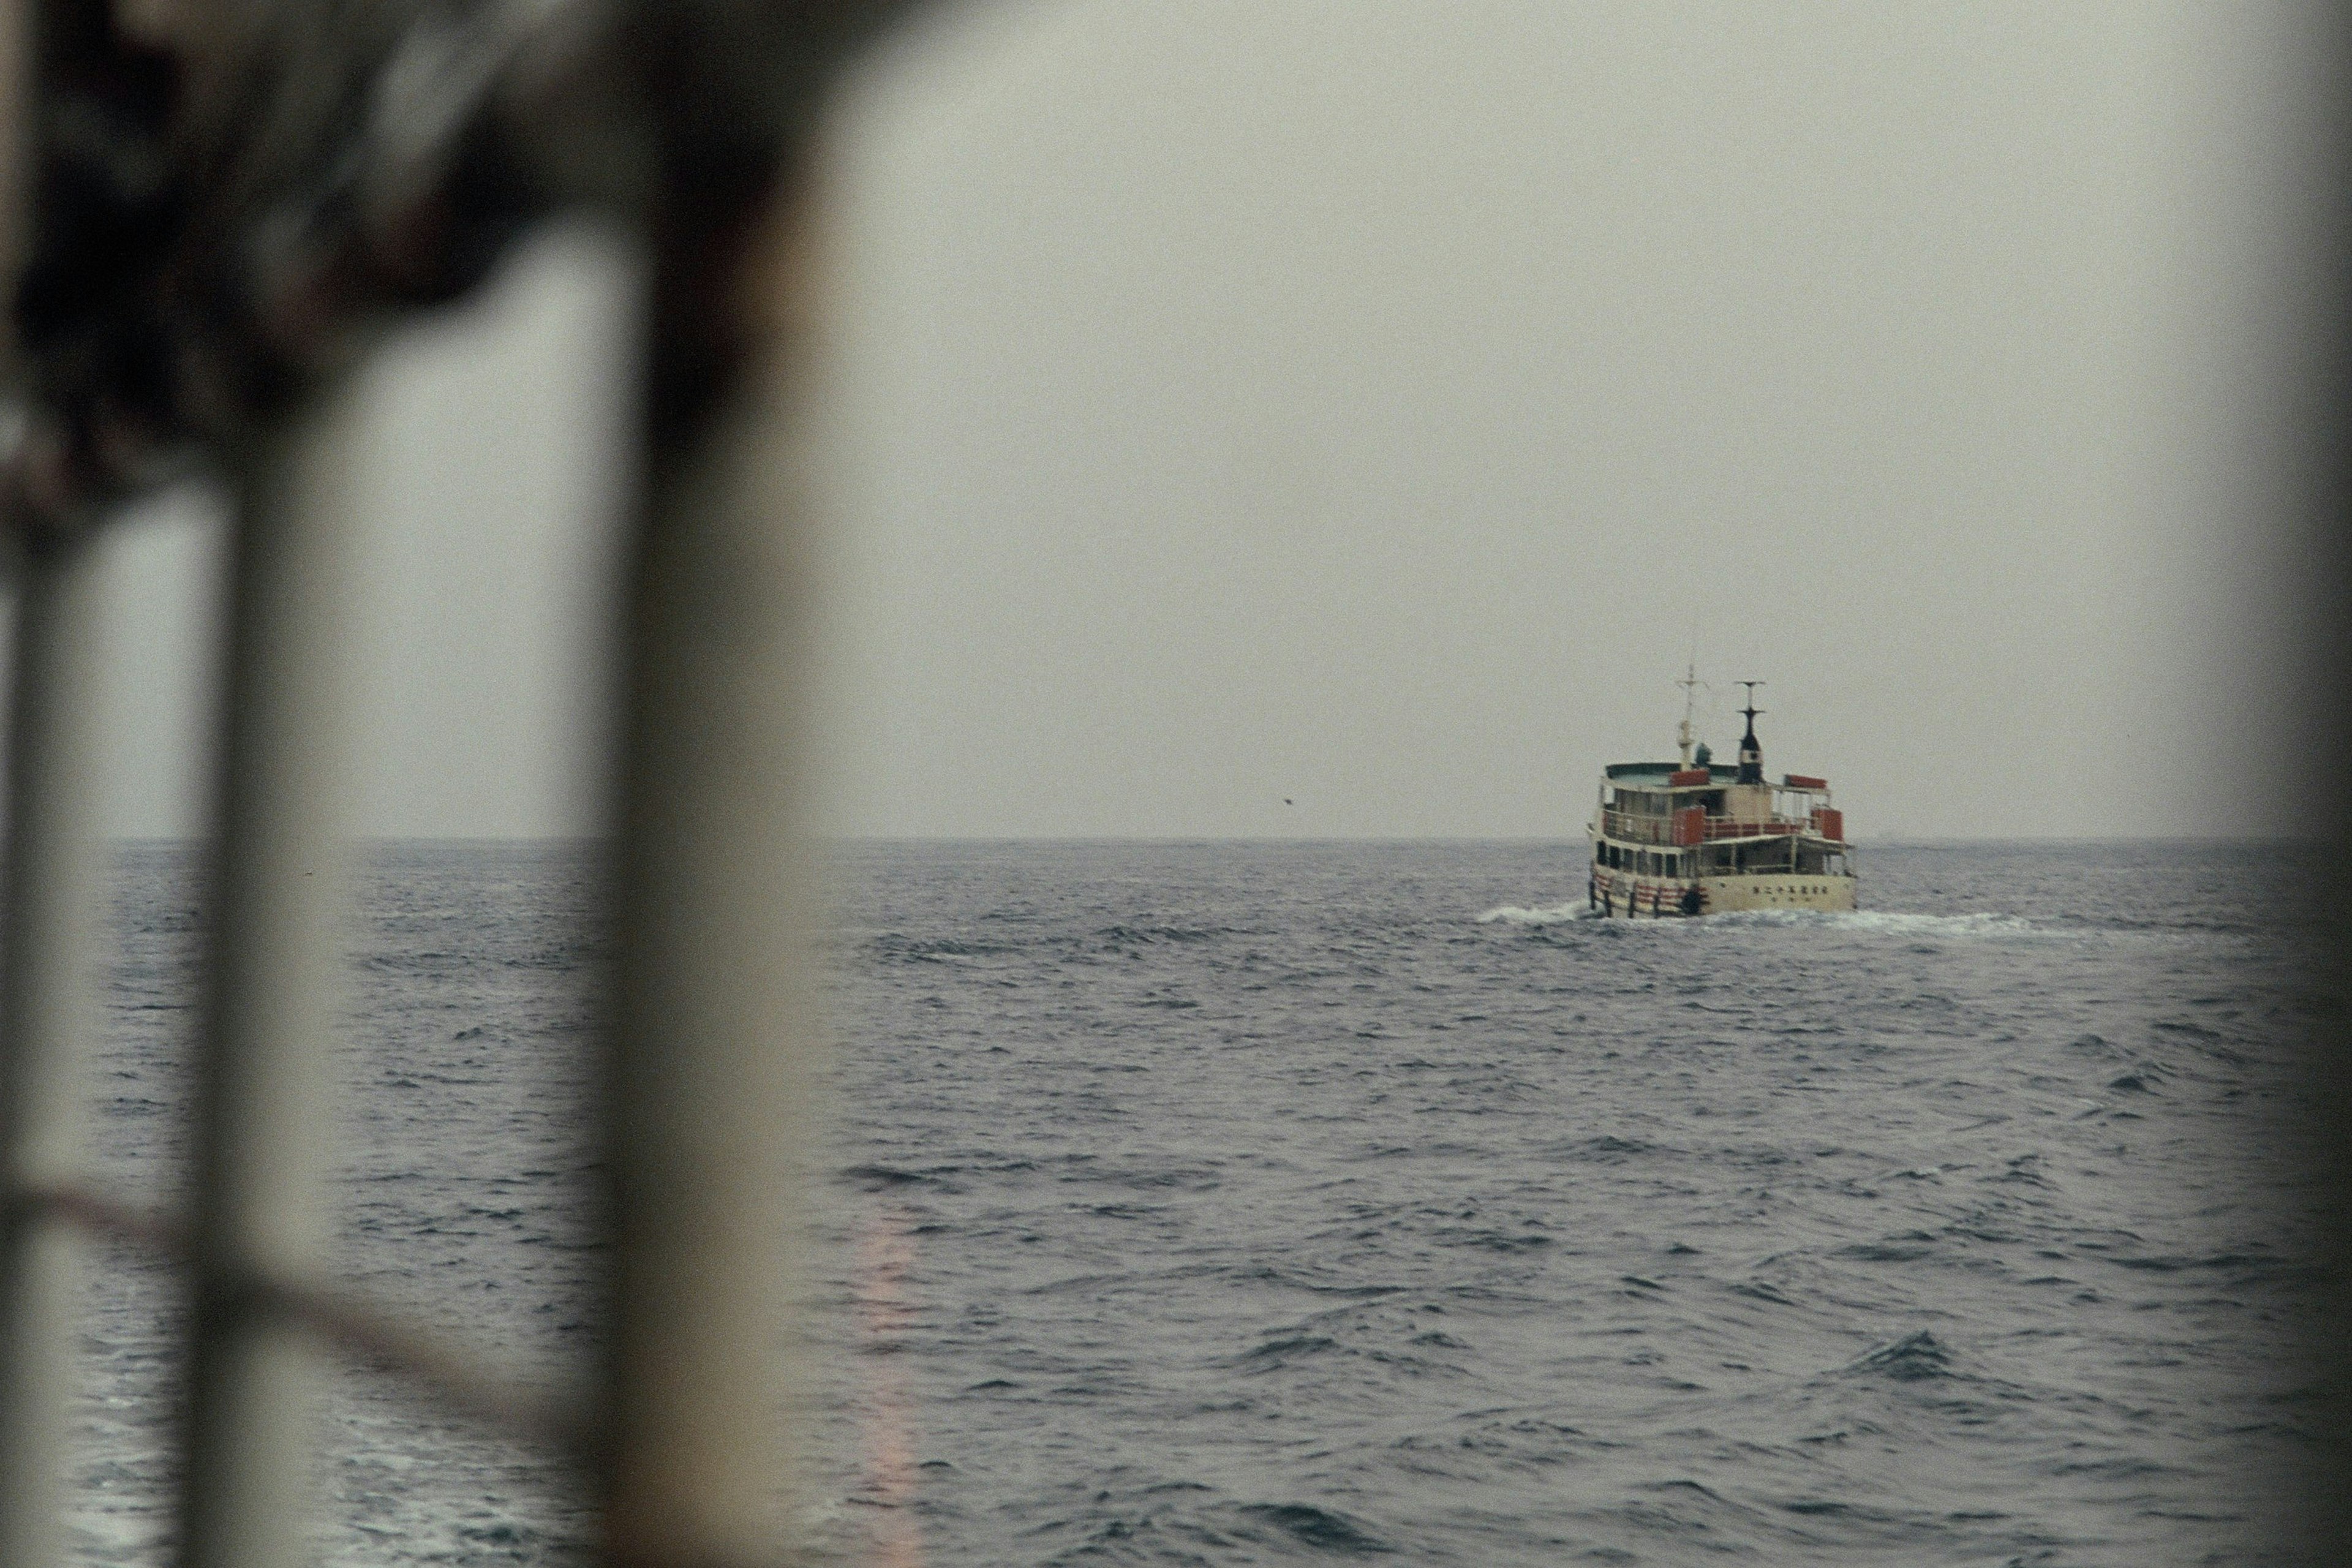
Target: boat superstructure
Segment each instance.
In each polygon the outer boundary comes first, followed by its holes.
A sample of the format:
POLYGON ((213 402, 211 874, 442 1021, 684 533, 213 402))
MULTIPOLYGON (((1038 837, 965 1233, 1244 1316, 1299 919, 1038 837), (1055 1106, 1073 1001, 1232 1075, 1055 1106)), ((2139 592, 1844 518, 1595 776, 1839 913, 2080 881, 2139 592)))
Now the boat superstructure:
MULTIPOLYGON (((1769 782, 1756 730, 1755 689, 1763 682, 1742 682, 1748 689, 1745 729, 1736 766, 1715 764, 1705 744, 1695 744, 1688 700, 1679 733, 1681 762, 1614 763, 1605 768, 1595 820, 1589 828, 1594 850, 1588 894, 1594 911, 1612 916, 1666 918, 1758 910, 1851 910, 1857 906, 1853 856, 1826 779, 1793 773, 1769 782)), ((1688 694, 1698 684, 1693 673, 1683 683, 1688 694)))

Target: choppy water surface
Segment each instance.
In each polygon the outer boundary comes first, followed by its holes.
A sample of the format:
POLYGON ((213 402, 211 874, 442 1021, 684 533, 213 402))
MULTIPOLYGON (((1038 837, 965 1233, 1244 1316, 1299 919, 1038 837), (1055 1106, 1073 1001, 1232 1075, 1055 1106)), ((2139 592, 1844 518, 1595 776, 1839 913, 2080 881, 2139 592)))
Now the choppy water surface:
MULTIPOLYGON (((2285 1176, 2268 1152, 2303 1003, 2265 908, 2282 886, 2262 852, 2215 847, 1886 848, 1864 857, 1864 912, 1631 923, 1580 919, 1581 852, 1564 846, 881 846, 845 852, 834 951, 845 1049, 815 1335, 835 1352, 819 1431, 827 1480, 802 1522, 830 1555, 886 1563, 1435 1562, 2264 1563, 2266 1467, 2305 1438, 2281 1322, 2310 1284, 2285 1176)), ((353 1276, 543 1372, 573 1364, 587 1336, 583 1089, 592 926, 585 858, 574 849, 432 846, 389 853, 371 883, 350 1062, 356 1094, 345 1200, 353 1276)), ((576 1502, 541 1459, 353 1380, 330 1435, 331 1549, 352 1563, 559 1562, 580 1527, 576 1502)), ((152 1191, 170 1187, 192 917, 184 861, 152 851, 127 863, 107 1108, 110 1155, 152 1191)), ((159 1537, 162 1280, 119 1268, 102 1284, 82 1468, 82 1536, 90 1561, 143 1561, 159 1537)))

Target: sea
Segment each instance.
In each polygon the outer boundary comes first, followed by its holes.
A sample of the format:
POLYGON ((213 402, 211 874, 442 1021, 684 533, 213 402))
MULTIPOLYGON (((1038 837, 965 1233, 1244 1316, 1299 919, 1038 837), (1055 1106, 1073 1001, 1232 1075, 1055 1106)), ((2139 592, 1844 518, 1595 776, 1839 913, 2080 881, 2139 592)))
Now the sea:
MULTIPOLYGON (((2313 1197, 2292 1133, 2302 1043, 2342 988, 2302 956, 2292 858, 2274 845, 2114 843, 1864 846, 1861 911, 1626 922, 1589 918, 1582 845, 1535 843, 875 843, 838 847, 824 943, 837 1045, 801 1296, 803 1471, 791 1518, 807 1561, 877 1566, 1285 1563, 2252 1564, 2295 1561, 2281 1531, 2287 1476, 2326 1436, 2294 1328, 2317 1298, 2313 1197)), ((577 1378, 596 1345, 593 1100, 604 901, 593 845, 444 843, 377 846, 361 880, 342 1051, 342 1279, 522 1378, 577 1378)), ((577 1478, 531 1441, 470 1424, 373 1368, 342 1373, 320 1428, 316 1524, 322 1561, 361 1565, 583 1563, 592 1517, 577 1478)), ((136 845, 120 858, 99 1107, 108 1179, 156 1203, 184 1188, 188 1062, 204 920, 198 858, 187 845, 136 845)), ((70 1519, 78 1562, 167 1562, 184 1300, 166 1264, 111 1252, 90 1279, 70 1519)))

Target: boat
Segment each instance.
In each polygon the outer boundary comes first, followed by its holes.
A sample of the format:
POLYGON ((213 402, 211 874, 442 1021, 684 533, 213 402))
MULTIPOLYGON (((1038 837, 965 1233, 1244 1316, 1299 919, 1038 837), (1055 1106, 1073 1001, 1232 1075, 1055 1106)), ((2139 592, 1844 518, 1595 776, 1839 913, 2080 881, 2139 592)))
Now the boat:
POLYGON ((1685 677, 1685 711, 1678 734, 1681 761, 1608 764, 1601 779, 1597 814, 1589 829, 1593 853, 1588 892, 1592 911, 1612 918, 1679 918, 1760 910, 1839 911, 1857 908, 1854 857, 1826 778, 1794 773, 1769 782, 1755 726, 1757 681, 1747 681, 1746 728, 1734 767, 1716 764, 1706 745, 1695 742, 1690 703, 1698 683, 1694 669, 1685 677))

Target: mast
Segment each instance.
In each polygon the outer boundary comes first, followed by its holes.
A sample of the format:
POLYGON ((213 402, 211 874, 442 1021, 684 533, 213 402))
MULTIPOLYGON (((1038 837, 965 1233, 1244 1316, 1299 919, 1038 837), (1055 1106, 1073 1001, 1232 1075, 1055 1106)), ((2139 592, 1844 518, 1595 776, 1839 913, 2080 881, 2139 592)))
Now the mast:
POLYGON ((1686 668, 1686 676, 1676 683, 1685 690, 1685 710, 1677 730, 1682 768, 1686 771, 1693 767, 1695 735, 1693 720, 1696 690, 1700 683, 1696 679, 1695 658, 1686 668))
POLYGON ((1755 733, 1754 719, 1763 711, 1754 706, 1754 689, 1766 682, 1750 680, 1736 682, 1748 688, 1748 704, 1741 711, 1748 721, 1738 754, 1738 783, 1761 784, 1764 781, 1760 744, 1755 733))

